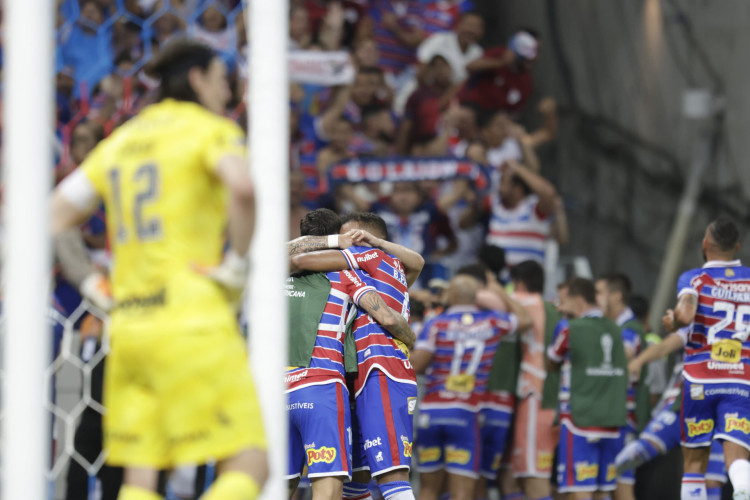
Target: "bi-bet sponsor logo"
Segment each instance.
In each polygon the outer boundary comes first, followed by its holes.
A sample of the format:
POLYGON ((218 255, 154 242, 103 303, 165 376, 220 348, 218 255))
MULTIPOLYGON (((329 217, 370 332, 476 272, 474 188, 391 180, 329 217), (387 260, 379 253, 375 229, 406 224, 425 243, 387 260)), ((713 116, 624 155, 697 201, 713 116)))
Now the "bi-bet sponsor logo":
POLYGON ((378 436, 378 437, 372 440, 366 439, 364 443, 364 449, 366 450, 372 447, 377 446, 381 446, 382 442, 381 437, 378 436))
POLYGON ((327 447, 323 446, 317 449, 313 448, 307 450, 307 461, 308 467, 316 463, 324 462, 325 463, 331 463, 335 460, 337 453, 335 448, 327 447))
POLYGON ((400 437, 403 445, 404 451, 404 456, 406 457, 410 457, 412 456, 413 446, 412 442, 410 442, 406 436, 401 435, 400 437))
POLYGON ((713 431, 714 427, 714 421, 710 419, 701 420, 696 422, 695 419, 686 420, 688 431, 688 437, 694 437, 700 435, 707 434, 713 431))
POLYGON ((463 465, 467 464, 471 458, 471 453, 469 450, 458 448, 452 446, 448 446, 445 453, 446 463, 453 463, 463 465))
POLYGON ((750 434, 750 421, 745 418, 739 418, 738 413, 731 414, 725 415, 725 432, 739 431, 745 434, 750 434))
POLYGON ((575 465, 576 481, 583 481, 591 479, 595 479, 598 475, 598 464, 592 464, 588 462, 576 462, 575 465))

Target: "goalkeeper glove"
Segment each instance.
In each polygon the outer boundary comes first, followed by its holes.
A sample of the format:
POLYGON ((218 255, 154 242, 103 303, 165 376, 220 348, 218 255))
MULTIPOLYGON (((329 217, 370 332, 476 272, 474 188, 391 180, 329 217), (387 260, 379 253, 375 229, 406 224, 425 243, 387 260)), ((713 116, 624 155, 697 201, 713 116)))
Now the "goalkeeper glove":
POLYGON ((80 286, 80 291, 83 297, 90 301, 93 305, 105 312, 109 312, 113 308, 114 304, 111 294, 108 280, 104 275, 98 272, 94 272, 87 276, 82 282, 80 286))
POLYGON ((249 260, 247 256, 242 256, 230 249, 225 255, 221 264, 215 268, 198 270, 203 274, 215 282, 222 287, 233 302, 238 301, 245 287, 249 271, 249 260))

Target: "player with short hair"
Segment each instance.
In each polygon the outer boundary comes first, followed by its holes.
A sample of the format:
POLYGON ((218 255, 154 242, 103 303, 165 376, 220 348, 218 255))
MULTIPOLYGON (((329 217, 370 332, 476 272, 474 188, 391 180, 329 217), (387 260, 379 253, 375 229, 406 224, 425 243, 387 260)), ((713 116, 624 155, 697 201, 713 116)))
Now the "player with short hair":
POLYGON ((750 375, 750 269, 734 259, 739 249, 739 232, 736 225, 727 217, 722 215, 708 225, 702 243, 702 249, 706 262, 703 267, 684 272, 677 281, 678 302, 674 310, 668 310, 663 322, 668 331, 689 326, 683 374, 685 381, 682 400, 682 439, 684 468, 681 499, 706 499, 705 473, 713 438, 723 441, 725 462, 736 500, 750 500, 750 375))
MULTIPOLYGON (((308 477, 312 480, 313 497, 317 500, 338 500, 342 498, 344 480, 351 477, 351 457, 352 433, 348 391, 345 380, 344 341, 347 327, 355 317, 357 306, 361 307, 377 322, 394 335, 409 340, 412 334, 404 317, 388 307, 374 288, 366 285, 351 270, 324 273, 309 273, 292 276, 287 280, 287 295, 289 299, 290 340, 289 365, 286 376, 290 425, 289 462, 290 495, 293 493, 306 461, 308 477)), ((300 222, 301 235, 325 236, 339 233, 341 218, 329 209, 318 209, 307 214, 300 222)))
POLYGON ((111 315, 111 344, 104 393, 104 438, 110 464, 126 466, 120 500, 156 500, 158 470, 217 458, 220 475, 203 499, 255 499, 267 477, 266 445, 262 421, 233 302, 238 297, 247 278, 247 253, 254 226, 254 187, 247 169, 245 135, 237 125, 222 116, 230 95, 224 61, 202 43, 181 39, 171 42, 149 63, 148 73, 161 79, 160 101, 148 107, 101 142, 79 168, 57 187, 52 198, 52 230, 56 236, 72 230, 104 201, 113 260, 111 283, 114 306, 111 315), (229 251, 223 254, 228 227, 229 251))
POLYGON ((626 422, 627 367, 620 328, 596 307, 596 294, 593 282, 583 278, 574 278, 569 282, 567 295, 561 304, 561 310, 568 319, 561 320, 556 329, 554 342, 547 350, 550 369, 563 365, 559 407, 561 426, 558 454, 557 484, 559 493, 567 493, 570 499, 589 499, 594 492, 606 493, 614 490, 616 475, 615 458, 622 446, 621 428, 626 422))
POLYGON ((500 342, 502 337, 531 326, 531 318, 522 306, 502 291, 501 296, 511 313, 482 310, 477 307, 477 293, 484 284, 471 274, 456 274, 449 284, 446 294, 449 306, 445 312, 427 322, 412 353, 412 362, 417 373, 427 373, 427 386, 419 417, 418 455, 420 475, 420 500, 435 500, 439 497, 446 473, 451 499, 473 499, 479 475, 483 441, 480 431, 480 408, 498 350, 503 349, 500 342))
MULTIPOLYGON (((353 326, 359 374, 354 385, 357 419, 361 436, 359 453, 355 448, 353 460, 356 469, 369 469, 376 479, 386 500, 409 500, 414 498, 408 478, 412 452, 413 426, 413 414, 416 404, 416 376, 409 361, 407 347, 370 319, 366 312, 359 310, 353 326)), ((408 318, 409 308, 407 286, 417 278, 425 261, 414 251, 398 257, 408 257, 409 265, 392 256, 404 248, 387 241, 387 228, 382 218, 373 213, 356 213, 343 217, 342 233, 356 230, 355 243, 364 243, 372 247, 354 246, 341 251, 314 252, 296 255, 292 259, 291 268, 321 271, 351 268, 366 283, 376 288, 386 304, 408 318)))

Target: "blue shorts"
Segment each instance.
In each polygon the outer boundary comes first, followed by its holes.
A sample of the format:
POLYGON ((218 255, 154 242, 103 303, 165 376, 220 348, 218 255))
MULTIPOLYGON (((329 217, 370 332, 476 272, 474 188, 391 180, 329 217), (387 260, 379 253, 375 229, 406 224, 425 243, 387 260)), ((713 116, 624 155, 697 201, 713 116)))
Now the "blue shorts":
POLYGON ((418 418, 417 453, 420 472, 428 473, 444 469, 449 473, 475 478, 479 477, 480 432, 477 412, 461 408, 434 408, 421 410, 418 418))
POLYGON ((289 459, 287 479, 301 476, 304 465, 308 465, 308 477, 346 476, 351 478, 351 456, 352 452, 351 419, 348 391, 340 382, 304 387, 288 393, 289 441, 289 459))
POLYGON ((613 491, 616 487, 616 471, 615 458, 623 446, 623 434, 615 438, 588 438, 578 434, 574 434, 564 422, 561 426, 558 457, 557 474, 558 492, 563 493, 582 491, 613 491))
POLYGON ((676 447, 679 446, 681 437, 681 422, 678 414, 668 408, 658 413, 655 417, 650 420, 640 437, 649 441, 663 454, 676 447))
POLYGON ((373 477, 398 469, 410 469, 413 440, 413 415, 416 408, 417 386, 413 384, 398 382, 391 379, 379 370, 373 370, 369 375, 361 391, 357 397, 355 406, 358 423, 356 433, 358 437, 354 455, 354 470, 369 469, 373 477))
POLYGON ((512 412, 508 412, 500 410, 488 408, 484 408, 480 410, 479 420, 481 431, 481 456, 480 471, 481 475, 489 479, 495 479, 501 467, 501 460, 506 450, 507 444, 512 418, 512 412))
POLYGON ((731 441, 750 450, 750 385, 738 383, 724 383, 700 384, 685 380, 682 401, 682 445, 692 448, 710 446, 713 439, 731 441))
MULTIPOLYGON (((630 417, 627 424, 621 428, 621 434, 623 438, 623 446, 638 438, 638 433, 637 428, 633 423, 633 421, 630 417)), ((635 485, 635 469, 629 469, 617 478, 617 483, 635 485)))

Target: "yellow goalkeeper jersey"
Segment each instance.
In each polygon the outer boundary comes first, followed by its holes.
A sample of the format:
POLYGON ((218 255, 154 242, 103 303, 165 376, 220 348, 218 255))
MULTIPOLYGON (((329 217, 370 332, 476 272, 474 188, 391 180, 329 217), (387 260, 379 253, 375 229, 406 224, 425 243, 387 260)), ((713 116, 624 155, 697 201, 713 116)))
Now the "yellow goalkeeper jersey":
POLYGON ((112 334, 122 331, 154 330, 173 331, 184 328, 224 327, 235 321, 232 308, 219 286, 196 271, 196 267, 212 267, 221 263, 227 220, 227 193, 214 171, 219 159, 228 154, 246 155, 245 138, 241 129, 228 119, 215 115, 196 103, 166 100, 146 108, 137 116, 122 126, 95 148, 82 165, 83 170, 105 204, 107 227, 113 260, 111 276, 112 292, 116 305, 112 315, 112 334))

